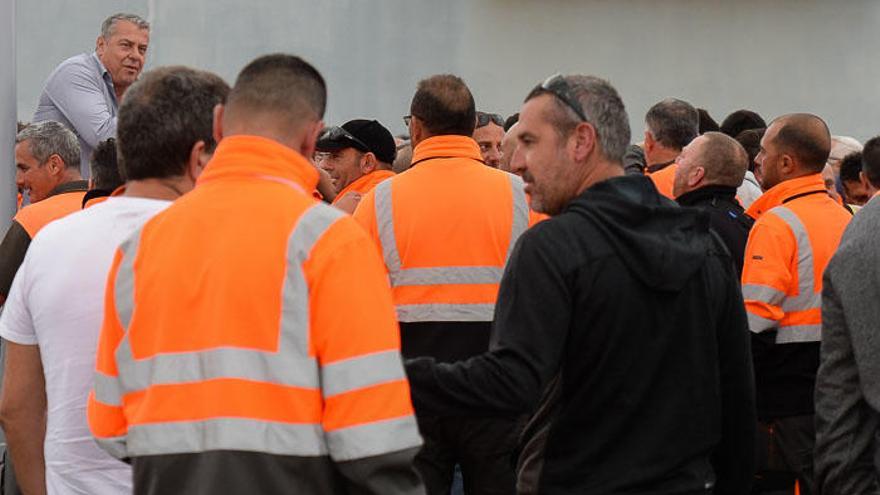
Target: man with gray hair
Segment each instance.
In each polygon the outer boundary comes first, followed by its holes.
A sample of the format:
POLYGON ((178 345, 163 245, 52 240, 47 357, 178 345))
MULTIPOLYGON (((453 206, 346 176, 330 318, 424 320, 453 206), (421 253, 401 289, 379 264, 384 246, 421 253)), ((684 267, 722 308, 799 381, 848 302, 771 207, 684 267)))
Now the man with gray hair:
POLYGON ((744 148, 734 139, 720 132, 708 132, 695 139, 683 149, 677 160, 673 189, 673 193, 679 205, 695 207, 708 213, 710 225, 724 242, 731 254, 740 275, 742 271, 745 248, 749 233, 754 220, 746 215, 743 207, 737 200, 737 189, 742 183, 748 167, 748 155, 744 148))
POLYGON ((675 160, 683 148, 699 135, 699 113, 692 105, 685 101, 673 98, 667 98, 657 103, 648 110, 645 119, 647 129, 644 136, 644 152, 646 164, 646 170, 660 193, 669 198, 673 199, 672 188, 676 167, 675 160))
POLYGON ((704 214, 695 209, 681 208, 659 195, 646 176, 624 175, 622 160, 631 136, 623 101, 609 82, 593 77, 556 75, 530 92, 520 113, 517 151, 511 169, 521 174, 535 210, 554 216, 526 231, 517 241, 501 282, 495 314, 491 351, 462 362, 442 365, 427 357, 406 362, 415 406, 420 413, 441 416, 488 416, 531 413, 519 449, 517 492, 522 494, 693 493, 748 494, 753 473, 755 410, 746 316, 735 270, 720 240, 711 234, 704 214))
POLYGON ((33 117, 33 122, 52 120, 60 122, 76 133, 80 143, 82 172, 88 178, 88 160, 99 143, 116 135, 118 107, 124 93, 138 77, 143 68, 149 41, 149 23, 135 14, 118 13, 107 18, 102 24, 94 52, 76 55, 62 62, 50 75, 46 81, 33 117))
POLYGON ((0 305, 5 301, 16 272, 21 264, 31 241, 40 229, 50 222, 80 209, 89 184, 80 176, 80 148, 75 135, 60 123, 52 121, 29 125, 17 135, 15 149, 16 171, 16 185, 23 194, 27 193, 31 204, 21 209, 15 216, 0 246, 0 305))

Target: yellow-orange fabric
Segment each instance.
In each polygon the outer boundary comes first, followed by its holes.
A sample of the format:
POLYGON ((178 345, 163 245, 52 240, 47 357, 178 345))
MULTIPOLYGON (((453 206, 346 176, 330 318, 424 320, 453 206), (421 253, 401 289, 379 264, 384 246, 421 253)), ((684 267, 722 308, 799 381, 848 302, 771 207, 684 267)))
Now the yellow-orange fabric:
POLYGON ((820 173, 782 182, 770 189, 751 205, 746 213, 756 219, 747 243, 742 277, 743 291, 751 331, 755 333, 776 330, 777 344, 821 341, 821 303, 822 275, 831 257, 837 248, 851 215, 827 194, 820 173))
POLYGON ((673 163, 658 171, 648 174, 649 178, 653 181, 655 186, 660 194, 674 200, 673 187, 675 174, 677 167, 677 163, 673 163))
POLYGON ((396 176, 394 172, 387 170, 374 170, 374 171, 364 175, 351 183, 341 190, 336 196, 331 204, 335 204, 340 200, 349 192, 356 192, 363 195, 370 191, 381 182, 387 179, 396 176))
POLYGON ((61 192, 48 197, 43 200, 25 207, 18 211, 14 218, 25 230, 31 239, 46 225, 51 222, 81 209, 84 195, 86 191, 78 191, 61 192))
POLYGON ((89 424, 100 445, 118 458, 216 450, 253 451, 288 456, 330 456, 334 461, 360 459, 421 445, 400 356, 398 329, 386 276, 374 245, 349 216, 310 197, 319 176, 307 159, 274 141, 254 136, 225 137, 194 189, 148 223, 120 247, 108 278, 104 323, 98 345, 96 383, 88 405, 89 424))
POLYGON ((484 165, 477 143, 471 137, 446 135, 428 138, 418 144, 413 152, 413 166, 405 172, 381 183, 364 197, 353 215, 382 250, 391 283, 394 301, 400 322, 449 321, 491 321, 503 268, 517 237, 530 226, 544 217, 529 210, 520 177, 484 165))

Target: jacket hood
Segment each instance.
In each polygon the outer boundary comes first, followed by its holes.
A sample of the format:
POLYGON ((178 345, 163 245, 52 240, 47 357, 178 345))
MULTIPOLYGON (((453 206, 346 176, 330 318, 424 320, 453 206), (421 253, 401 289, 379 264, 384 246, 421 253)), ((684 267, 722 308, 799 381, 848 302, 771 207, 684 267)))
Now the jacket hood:
POLYGON ((709 231, 708 215, 696 209, 679 207, 676 203, 660 195, 649 178, 642 176, 624 176, 605 180, 589 188, 569 203, 563 213, 583 215, 593 223, 620 257, 631 273, 650 288, 665 291, 679 291, 696 272, 701 269, 713 244, 709 231))

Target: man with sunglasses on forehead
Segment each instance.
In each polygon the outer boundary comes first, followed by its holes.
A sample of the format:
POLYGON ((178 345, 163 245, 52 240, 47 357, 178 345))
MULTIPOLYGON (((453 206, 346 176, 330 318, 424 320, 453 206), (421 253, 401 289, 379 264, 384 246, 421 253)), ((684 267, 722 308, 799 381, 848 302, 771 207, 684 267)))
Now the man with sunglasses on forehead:
POLYGON ((379 183, 395 175, 391 170, 397 151, 393 136, 387 129, 375 120, 358 119, 347 122, 340 127, 330 127, 323 132, 316 145, 318 166, 329 174, 337 194, 331 204, 348 213, 353 213, 363 194, 371 190, 379 183))
POLYGON ((546 495, 634 493, 643 494, 748 494, 754 467, 755 404, 746 315, 736 272, 721 239, 710 232, 705 212, 680 207, 660 195, 647 176, 624 175, 622 159, 631 138, 628 119, 621 97, 608 82, 591 76, 551 77, 528 95, 520 113, 517 150, 511 168, 523 176, 533 209, 553 216, 525 232, 518 240, 505 269, 495 310, 490 351, 459 363, 441 364, 427 356, 406 361, 414 404, 419 414, 442 417, 532 414, 520 440, 517 468, 517 493, 546 495))
POLYGON ((503 156, 501 144, 505 134, 504 127, 504 120, 499 114, 489 113, 478 111, 476 127, 473 134, 473 138, 479 146, 482 157, 485 164, 494 168, 499 168, 503 156))

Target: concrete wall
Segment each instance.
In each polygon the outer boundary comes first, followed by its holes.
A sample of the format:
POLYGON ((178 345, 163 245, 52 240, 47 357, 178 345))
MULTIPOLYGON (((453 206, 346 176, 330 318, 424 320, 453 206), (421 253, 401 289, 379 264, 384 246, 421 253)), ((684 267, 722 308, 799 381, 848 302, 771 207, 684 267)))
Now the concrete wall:
POLYGON ((629 110, 635 139, 644 132, 643 115, 650 105, 667 96, 679 96, 707 109, 718 121, 735 108, 752 108, 768 118, 791 111, 811 111, 825 117, 836 134, 851 135, 863 140, 880 132, 880 65, 873 60, 880 49, 880 2, 872 0, 823 1, 819 0, 578 0, 448 0, 441 2, 394 0, 187 0, 81 0, 77 2, 20 2, 17 14, 19 116, 29 120, 45 76, 66 56, 92 49, 102 19, 115 11, 128 10, 150 17, 154 24, 148 66, 183 63, 212 70, 232 81, 240 68, 255 56, 276 50, 300 54, 315 64, 328 79, 330 96, 327 121, 334 124, 355 117, 375 117, 399 133, 417 80, 429 74, 450 71, 465 77, 474 92, 479 108, 508 114, 517 111, 523 97, 533 85, 555 71, 591 73, 608 78, 620 90, 629 110))
POLYGON ((11 0, 0 0, 0 66, 5 67, 0 73, 0 157, 4 157, 0 161, 0 232, 5 232, 10 224, 16 205, 16 197, 14 155, 14 137, 16 133, 16 57, 15 2, 11 0))

